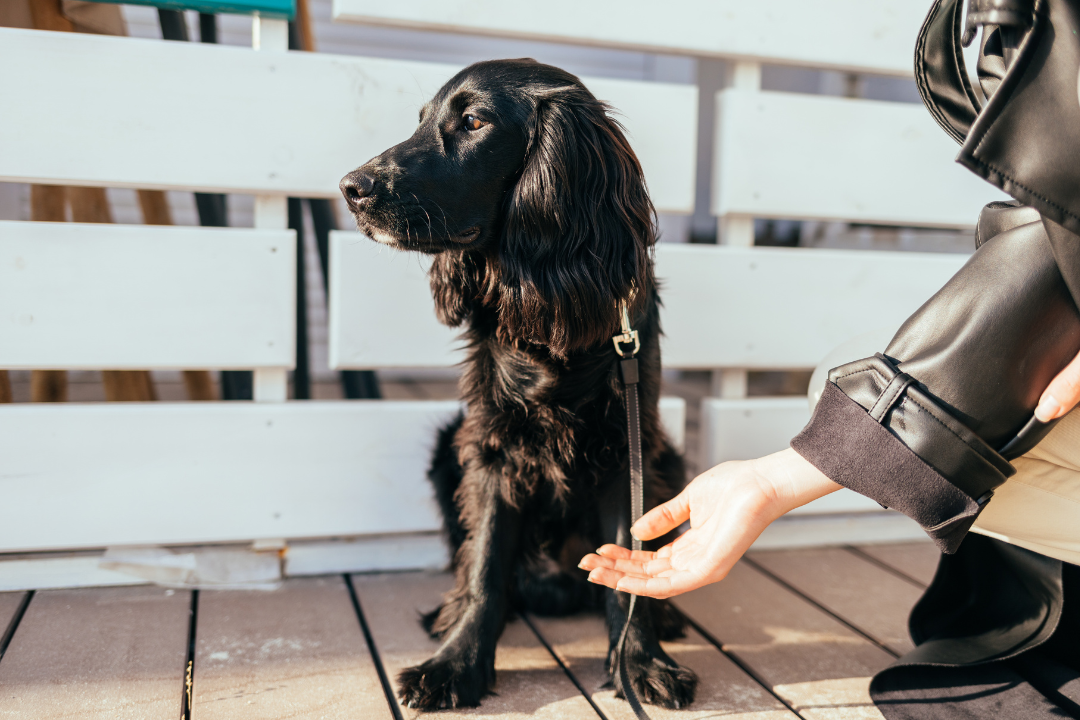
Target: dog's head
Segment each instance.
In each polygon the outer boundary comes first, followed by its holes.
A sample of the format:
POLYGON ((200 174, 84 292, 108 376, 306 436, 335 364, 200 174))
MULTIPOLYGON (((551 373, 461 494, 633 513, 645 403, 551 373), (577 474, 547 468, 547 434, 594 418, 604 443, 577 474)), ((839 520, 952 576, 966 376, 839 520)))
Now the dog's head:
POLYGON ((641 305, 653 282, 648 253, 655 240, 654 212, 638 161, 608 107, 596 99, 573 74, 530 60, 505 60, 476 63, 457 74, 421 109, 419 126, 411 137, 344 177, 340 186, 361 231, 376 241, 399 248, 438 254, 430 276, 441 321, 458 326, 478 303, 497 306, 500 333, 509 338, 545 344, 557 357, 607 341, 618 324, 617 301, 630 298, 632 311, 641 305))

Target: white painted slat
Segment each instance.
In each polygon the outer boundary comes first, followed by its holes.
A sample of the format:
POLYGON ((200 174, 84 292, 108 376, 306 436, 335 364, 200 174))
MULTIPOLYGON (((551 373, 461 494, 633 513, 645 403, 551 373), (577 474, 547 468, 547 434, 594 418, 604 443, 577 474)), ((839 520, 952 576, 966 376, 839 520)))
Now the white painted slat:
POLYGON ((274 538, 318 538, 439 531, 441 523, 426 475, 437 428, 461 409, 455 401, 353 401, 345 402, 52 405, 18 404, 0 407, 0 552, 153 544, 192 544, 274 538))
MULTIPOLYGON (((726 461, 758 458, 787 448, 790 441, 809 421, 810 413, 806 397, 783 397, 730 400, 707 398, 702 403, 701 427, 702 467, 709 468, 726 461)), ((859 512, 880 512, 882 507, 869 498, 845 489, 833 493, 792 511, 790 515, 859 512)))
POLYGON ((58 223, 0 222, 0 368, 163 369, 293 367, 295 331, 295 232, 280 231, 58 223))
POLYGON ((451 366, 464 360, 457 330, 446 327, 436 320, 434 303, 426 274, 433 260, 428 256, 398 251, 375 242, 358 232, 339 231, 330 233, 328 317, 328 348, 330 369, 422 368, 451 366))
MULTIPOLYGON (((840 343, 876 327, 897 327, 957 271, 967 256, 941 254, 762 248, 662 244, 656 249, 657 275, 662 282, 663 363, 668 368, 811 368, 840 343)), ((438 323, 425 273, 430 262, 417 255, 394 252, 354 232, 332 233, 330 296, 330 365, 339 368, 436 367, 459 363, 463 355, 454 351, 456 332, 438 323)))
MULTIPOLYGON (((345 173, 408 137, 415 128, 418 108, 460 68, 438 64, 296 52, 254 52, 245 48, 0 28, 0 67, 34 68, 34 72, 0 73, 0 181, 338 197, 338 181, 345 173)), ((698 91, 693 86, 586 78, 590 89, 621 111, 659 211, 692 211, 698 91)))
POLYGON ((23 556, 13 560, 0 560, 0 592, 80 587, 131 585, 143 584, 147 582, 141 578, 97 567, 102 555, 81 553, 58 557, 48 553, 41 557, 23 556))
POLYGON ((878 508, 879 512, 864 512, 845 514, 805 515, 789 514, 772 523, 752 545, 752 550, 762 550, 801 547, 813 547, 908 542, 929 542, 929 538, 915 521, 896 511, 884 511, 878 508))
POLYGON ((902 252, 852 251, 816 249, 750 248, 692 245, 663 245, 657 249, 657 277, 662 281, 663 364, 669 368, 811 368, 842 342, 878 327, 896 328, 949 280, 967 259, 964 255, 902 252))
POLYGON ((659 410, 661 424, 675 448, 678 452, 685 452, 686 402, 684 398, 672 396, 664 396, 659 399, 659 410))
POLYGON ((122 404, 51 406, 29 404, 0 407, 0 533, 0 552, 133 544, 190 544, 272 538, 326 537, 439 530, 440 521, 425 474, 437 427, 459 409, 457 402, 349 402, 261 403, 122 404))
POLYGON ((776 0, 767 3, 738 0, 670 0, 661 6, 647 0, 624 0, 615 6, 608 3, 553 0, 538 4, 477 0, 450 2, 443 0, 417 0, 406 3, 375 3, 368 0, 334 0, 334 20, 390 26, 560 42, 658 52, 741 59, 906 76, 912 76, 914 41, 929 4, 920 0, 903 0, 889 3, 860 0, 776 0))
POLYGON ((984 204, 1006 198, 1004 194, 953 161, 958 149, 921 105, 770 92, 747 92, 731 89, 719 92, 713 212, 719 215, 736 214, 750 216, 853 221, 908 226, 973 227, 984 204))

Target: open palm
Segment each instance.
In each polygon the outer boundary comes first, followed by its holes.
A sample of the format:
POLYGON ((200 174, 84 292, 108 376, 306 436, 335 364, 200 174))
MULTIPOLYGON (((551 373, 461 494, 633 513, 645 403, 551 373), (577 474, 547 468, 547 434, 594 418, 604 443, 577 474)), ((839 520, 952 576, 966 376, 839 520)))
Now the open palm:
POLYGON ((689 520, 691 529, 656 552, 632 550, 609 544, 582 559, 580 567, 590 571, 589 580, 621 591, 658 598, 671 597, 722 579, 768 525, 787 511, 839 488, 791 449, 755 461, 729 462, 715 467, 695 479, 677 497, 645 514, 632 528, 633 534, 643 540, 659 537, 689 520))

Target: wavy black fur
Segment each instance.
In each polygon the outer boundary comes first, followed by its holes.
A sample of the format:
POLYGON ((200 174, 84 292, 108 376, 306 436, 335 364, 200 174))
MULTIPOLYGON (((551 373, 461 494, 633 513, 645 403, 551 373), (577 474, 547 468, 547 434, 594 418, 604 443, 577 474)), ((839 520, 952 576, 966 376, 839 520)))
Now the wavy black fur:
MULTIPOLYGON (((583 554, 608 541, 630 545, 626 411, 611 338, 619 329, 618 301, 626 299, 641 339, 640 390, 647 507, 670 498, 685 480, 683 463, 662 432, 659 419, 660 368, 658 302, 651 252, 655 239, 655 215, 637 159, 609 110, 570 73, 528 59, 475 63, 452 78, 423 109, 415 135, 346 176, 341 186, 360 229, 381 243, 435 255, 429 277, 440 321, 463 328, 469 350, 460 387, 468 412, 440 431, 430 472, 453 552, 456 586, 421 622, 443 644, 433 658, 400 674, 400 696, 407 706, 425 708, 475 706, 493 687, 495 646, 513 610, 550 615, 605 608, 613 653, 627 615, 628 596, 590 586, 575 565, 583 554)), ((658 641, 681 635, 684 621, 660 602, 646 600, 638 605, 627 641, 632 681, 644 701, 678 708, 692 702, 697 678, 665 654, 658 641)))

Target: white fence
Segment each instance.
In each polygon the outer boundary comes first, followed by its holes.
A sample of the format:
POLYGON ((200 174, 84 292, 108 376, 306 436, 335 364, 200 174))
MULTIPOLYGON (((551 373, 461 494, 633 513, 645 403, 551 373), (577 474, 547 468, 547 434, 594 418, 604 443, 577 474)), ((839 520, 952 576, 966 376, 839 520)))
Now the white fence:
MULTIPOLYGON (((286 370, 294 364, 295 238, 285 227, 285 196, 333 197, 342 174, 411 133, 417 106, 458 68, 410 61, 284 52, 284 23, 261 21, 261 50, 0 28, 0 66, 29 69, 0 75, 0 181, 256 194, 256 230, 0 223, 0 368, 255 369, 257 404, 0 405, 0 553, 142 544, 357 538, 419 536, 424 549, 398 556, 402 565, 431 562, 438 520, 423 474, 435 426, 459 406, 432 402, 286 402, 286 370)), ((731 59, 733 86, 719 93, 713 208, 726 246, 660 246, 657 273, 664 281, 665 366, 717 371, 722 397, 706 399, 702 409, 703 461, 709 464, 781 449, 809 416, 804 398, 745 398, 747 369, 808 369, 836 345, 866 330, 899 323, 958 269, 963 257, 929 254, 753 248, 753 217, 820 219, 935 227, 967 227, 996 192, 953 164, 953 149, 925 110, 906 104, 761 92, 761 62, 909 76, 911 51, 926 2, 911 0, 888 5, 855 1, 744 3, 624 3, 617 15, 589 20, 590 5, 554 2, 532 11, 500 2, 377 4, 336 0, 335 19, 731 59)), ((330 306, 331 366, 343 368, 436 368, 454 363, 453 333, 435 323, 421 264, 347 232, 332 236, 330 306)), ((584 78, 591 90, 621 110, 659 211, 684 214, 693 211, 698 92, 694 86, 584 78)), ((816 525, 786 525, 763 537, 764 544, 914 537, 910 523, 866 500, 839 492, 803 510, 826 516, 816 525)), ((373 562, 360 541, 297 551, 293 572, 361 569, 373 562)), ((665 425, 680 439, 685 407, 672 398, 664 402, 665 425)), ((90 571, 54 582, 120 582, 90 571)))

